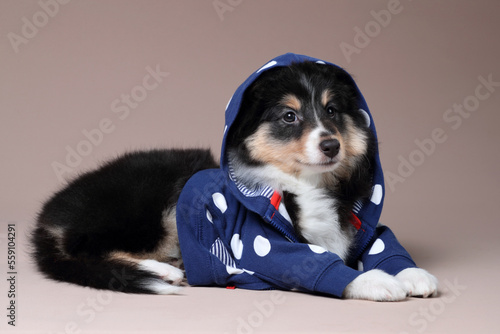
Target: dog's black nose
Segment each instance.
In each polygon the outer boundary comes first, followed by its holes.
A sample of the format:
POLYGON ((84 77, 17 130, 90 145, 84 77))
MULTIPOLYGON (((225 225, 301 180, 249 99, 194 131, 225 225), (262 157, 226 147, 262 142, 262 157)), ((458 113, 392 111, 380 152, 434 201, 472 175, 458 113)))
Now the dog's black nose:
POLYGON ((329 139, 322 141, 319 145, 321 150, 327 157, 331 158, 335 157, 338 153, 340 148, 340 144, 338 140, 336 139, 329 139))

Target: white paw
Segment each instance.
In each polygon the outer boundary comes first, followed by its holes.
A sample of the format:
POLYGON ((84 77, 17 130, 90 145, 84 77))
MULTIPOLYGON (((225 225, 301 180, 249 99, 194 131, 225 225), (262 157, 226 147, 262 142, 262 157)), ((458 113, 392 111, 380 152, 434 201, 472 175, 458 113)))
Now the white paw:
POLYGON ((437 278, 429 273, 425 270, 420 268, 409 268, 402 271, 395 276, 404 286, 406 291, 409 296, 419 296, 424 298, 437 295, 438 287, 438 282, 437 278))
POLYGON ((183 291, 182 287, 176 285, 172 285, 166 282, 159 279, 147 279, 142 282, 142 286, 154 293, 157 294, 162 294, 166 295, 173 294, 179 294, 183 291))
POLYGON ((353 299, 363 299, 375 301, 400 301, 406 299, 407 295, 406 291, 402 283, 393 276, 388 274, 381 270, 373 269, 362 274, 352 281, 345 289, 343 295, 344 298, 353 299))
POLYGON ((173 266, 166 263, 155 261, 157 260, 144 260, 139 263, 139 268, 143 270, 150 271, 164 280, 170 282, 175 285, 180 285, 184 277, 183 271, 173 266))

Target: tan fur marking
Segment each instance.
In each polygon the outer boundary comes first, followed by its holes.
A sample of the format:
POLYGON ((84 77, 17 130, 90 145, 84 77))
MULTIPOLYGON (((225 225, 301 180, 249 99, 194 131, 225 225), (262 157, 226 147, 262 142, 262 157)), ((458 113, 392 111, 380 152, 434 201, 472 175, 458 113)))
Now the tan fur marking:
POLYGON ((118 251, 110 252, 109 258, 117 260, 135 263, 139 263, 143 260, 150 259, 171 264, 178 267, 182 263, 176 225, 176 212, 175 208, 163 211, 162 222, 163 226, 168 232, 166 237, 162 240, 160 242, 154 251, 150 252, 137 253, 133 253, 118 251))
POLYGON ((169 210, 165 210, 162 215, 162 222, 164 229, 168 232, 167 237, 163 239, 157 248, 155 252, 160 259, 162 256, 168 259, 180 259, 181 257, 178 236, 176 218, 176 208, 174 207, 169 210))
POLYGON ((287 94, 289 95, 285 95, 281 101, 282 104, 296 111, 300 110, 302 105, 302 104, 299 98, 296 96, 292 94, 287 94))
POLYGON ((56 248, 59 250, 63 257, 68 258, 69 258, 69 256, 65 251, 63 246, 64 232, 64 228, 59 227, 55 226, 44 226, 44 228, 54 239, 56 248))
MULTIPOLYGON (((344 135, 338 135, 337 138, 340 141, 341 149, 346 153, 340 164, 334 173, 336 178, 341 179, 345 179, 350 178, 353 167, 360 162, 359 158, 365 154, 367 149, 367 137, 361 132, 355 128, 354 123, 351 117, 347 115, 344 115, 345 126, 346 130, 344 135)), ((331 182, 331 180, 323 179, 327 182, 331 182)))
POLYGON ((358 156, 365 155, 367 148, 367 138, 365 134, 357 129, 356 129, 353 121, 351 117, 345 114, 344 118, 346 123, 347 135, 347 143, 346 150, 348 155, 353 157, 358 156))
POLYGON ((321 98, 321 102, 323 107, 327 107, 326 106, 331 99, 333 98, 333 94, 329 89, 325 89, 322 93, 321 98))
POLYGON ((108 256, 109 259, 116 260, 122 262, 127 262, 137 264, 143 260, 148 259, 147 257, 142 257, 143 254, 139 254, 131 253, 120 251, 112 251, 108 256))
POLYGON ((261 125, 256 132, 245 141, 253 159, 263 162, 271 164, 275 166, 284 172, 289 174, 296 175, 301 171, 301 167, 298 161, 305 161, 304 152, 308 134, 306 133, 302 136, 301 140, 295 141, 289 141, 285 143, 278 142, 270 136, 269 124, 261 125))
POLYGON ((54 226, 44 226, 44 229, 50 234, 57 240, 59 241, 62 240, 62 239, 64 235, 64 229, 60 227, 54 226))

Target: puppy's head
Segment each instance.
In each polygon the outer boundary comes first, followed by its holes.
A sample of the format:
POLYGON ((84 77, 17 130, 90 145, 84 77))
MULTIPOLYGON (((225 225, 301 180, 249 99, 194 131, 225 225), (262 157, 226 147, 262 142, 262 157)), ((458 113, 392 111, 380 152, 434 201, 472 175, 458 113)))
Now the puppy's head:
POLYGON ((228 136, 228 148, 245 163, 251 165, 271 164, 284 172, 296 176, 334 172, 339 177, 348 176, 360 161, 367 157, 373 137, 367 125, 366 118, 358 108, 359 94, 350 75, 340 68, 309 62, 304 62, 285 67, 279 67, 266 71, 249 87, 245 93, 237 120, 228 136))

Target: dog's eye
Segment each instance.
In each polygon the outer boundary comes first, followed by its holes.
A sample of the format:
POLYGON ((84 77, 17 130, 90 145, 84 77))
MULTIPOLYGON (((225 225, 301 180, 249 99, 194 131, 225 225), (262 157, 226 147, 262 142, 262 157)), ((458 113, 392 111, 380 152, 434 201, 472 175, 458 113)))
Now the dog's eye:
POLYGON ((329 116, 333 118, 334 117, 336 113, 336 109, 332 106, 328 106, 326 109, 326 111, 328 115, 329 116))
POLYGON ((292 123, 296 121, 297 119, 297 117, 295 113, 291 111, 289 111, 283 116, 283 120, 287 123, 292 123))

